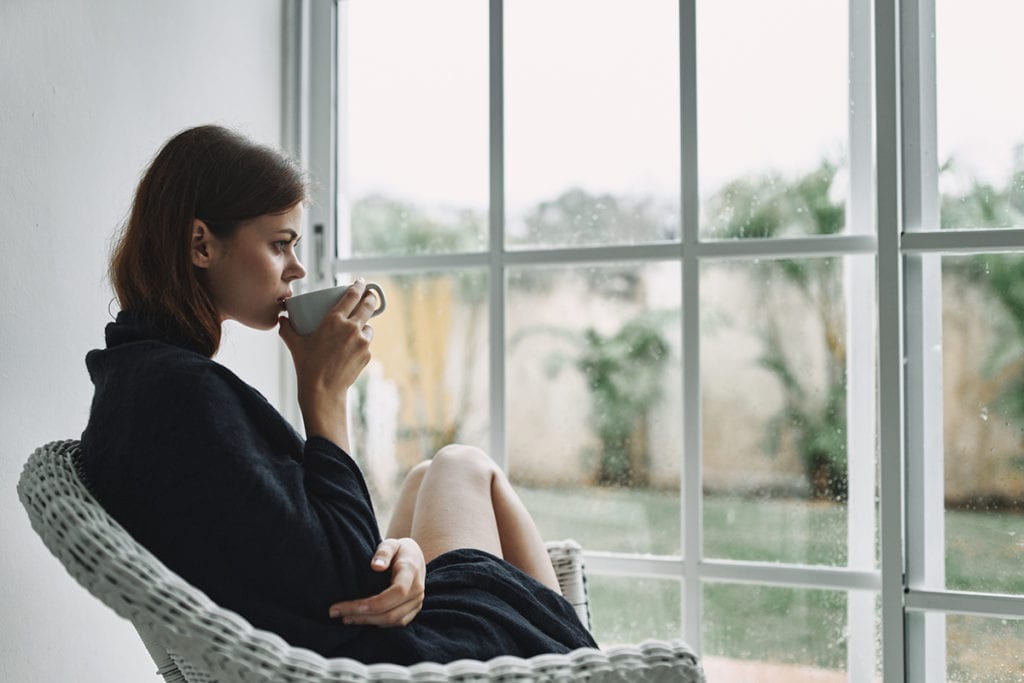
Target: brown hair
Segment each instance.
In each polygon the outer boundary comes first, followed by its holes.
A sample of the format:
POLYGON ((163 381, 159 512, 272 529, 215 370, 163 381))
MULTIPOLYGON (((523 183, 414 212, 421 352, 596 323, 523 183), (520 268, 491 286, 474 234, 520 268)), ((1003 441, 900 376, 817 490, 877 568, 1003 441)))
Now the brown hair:
POLYGON ((168 141, 156 156, 138 185, 131 213, 113 253, 110 268, 111 281, 121 308, 156 317, 167 324, 172 324, 191 342, 210 356, 218 349, 221 336, 220 318, 198 269, 192 264, 190 252, 193 220, 199 218, 218 238, 229 238, 243 221, 264 215, 284 213, 306 198, 306 183, 302 171, 286 156, 223 127, 208 125, 185 130, 168 141))

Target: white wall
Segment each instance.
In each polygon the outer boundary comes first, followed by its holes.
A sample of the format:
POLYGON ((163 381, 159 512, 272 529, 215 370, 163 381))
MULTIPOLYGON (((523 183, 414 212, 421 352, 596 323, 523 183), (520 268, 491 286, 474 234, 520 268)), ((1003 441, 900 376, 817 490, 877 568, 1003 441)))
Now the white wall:
MULTIPOLYGON (((282 0, 1 0, 0 11, 0 217, 4 249, 0 261, 0 527, 0 681, 155 681, 154 668, 130 626, 77 586, 30 529, 14 488, 23 463, 33 448, 53 439, 78 437, 85 423, 92 391, 83 360, 86 351, 101 345, 111 294, 104 277, 110 237, 125 216, 140 173, 163 141, 182 128, 210 121, 233 126, 259 140, 276 145, 280 141, 282 0)), ((279 389, 277 334, 235 330, 228 332, 220 359, 274 400, 279 389)))

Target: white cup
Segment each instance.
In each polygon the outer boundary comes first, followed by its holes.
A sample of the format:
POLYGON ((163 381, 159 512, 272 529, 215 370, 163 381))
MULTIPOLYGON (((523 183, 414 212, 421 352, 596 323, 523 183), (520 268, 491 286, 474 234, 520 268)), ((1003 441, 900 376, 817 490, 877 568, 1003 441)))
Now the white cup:
MULTIPOLYGON (((308 335, 317 329, 323 319, 348 289, 349 285, 335 287, 313 291, 288 298, 285 303, 292 326, 301 335, 308 335)), ((376 284, 370 283, 366 285, 366 291, 373 291, 379 300, 379 306, 371 317, 378 315, 386 309, 386 302, 382 289, 376 284)))

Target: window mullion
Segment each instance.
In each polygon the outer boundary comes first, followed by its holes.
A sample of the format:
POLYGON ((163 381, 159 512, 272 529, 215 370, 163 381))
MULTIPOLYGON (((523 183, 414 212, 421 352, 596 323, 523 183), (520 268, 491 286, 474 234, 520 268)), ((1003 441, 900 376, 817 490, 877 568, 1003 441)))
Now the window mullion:
MULTIPOLYGON (((1024 228, 1000 228, 998 229, 976 229, 909 232, 903 237, 902 248, 904 253, 919 252, 964 253, 987 253, 999 251, 1021 251, 1024 246, 1024 228)), ((938 212, 936 208, 934 222, 926 225, 938 226, 938 212)), ((937 196, 933 205, 938 206, 937 196)))
MULTIPOLYGON (((876 567, 876 455, 877 431, 875 370, 877 362, 875 343, 875 288, 873 259, 848 255, 843 258, 844 290, 846 316, 847 452, 848 471, 847 522, 847 546, 848 566, 851 570, 874 571, 876 567)), ((871 211, 875 205, 874 178, 871 149, 872 132, 871 13, 870 0, 851 0, 849 7, 849 100, 851 104, 848 122, 849 188, 846 210, 848 234, 875 236, 875 221, 871 211)), ((848 644, 847 649, 847 672, 850 680, 869 680, 874 677, 876 664, 876 593, 869 591, 848 591, 847 596, 848 644)))
POLYGON ((313 196, 308 209, 309 217, 308 222, 312 229, 306 248, 315 250, 306 254, 310 270, 307 279, 307 288, 314 289, 334 283, 330 265, 337 251, 336 245, 339 208, 339 191, 338 156, 343 153, 338 144, 338 116, 343 113, 344 101, 338 97, 339 81, 337 68, 339 56, 337 34, 339 27, 337 2, 318 2, 309 4, 310 18, 310 83, 317 85, 311 88, 307 123, 311 142, 307 162, 310 176, 318 181, 312 190, 313 196))
MULTIPOLYGON (((944 471, 941 326, 942 300, 935 292, 941 292, 941 263, 936 255, 907 256, 905 269, 907 361, 906 464, 907 584, 912 593, 915 588, 945 586, 944 471)), ((907 658, 911 681, 945 680, 945 647, 946 631, 945 616, 940 613, 909 613, 907 617, 907 658)))
POLYGON ((505 327, 505 270, 503 261, 505 209, 504 194, 504 20, 503 0, 490 0, 489 11, 489 230, 489 328, 490 444, 491 456, 507 472, 508 462, 506 431, 506 374, 505 360, 506 350, 505 327))
POLYGON ((880 524, 882 589, 882 674, 885 681, 902 681, 905 675, 903 587, 903 504, 902 487, 903 473, 903 368, 901 256, 899 246, 902 216, 900 210, 900 134, 899 25, 895 3, 888 0, 874 0, 875 106, 876 215, 878 235, 878 254, 877 263, 879 378, 879 393, 880 524))
MULTIPOLYGON (((350 257, 353 253, 352 246, 353 239, 351 222, 353 201, 351 188, 349 162, 350 156, 350 144, 348 132, 349 110, 349 68, 350 56, 348 50, 336 49, 335 65, 337 70, 336 85, 336 114, 334 124, 337 137, 337 154, 335 166, 337 175, 334 213, 337 229, 330 232, 335 241, 333 247, 318 255, 315 264, 317 272, 313 277, 321 276, 326 280, 321 286, 333 285, 336 281, 335 277, 340 271, 336 268, 326 268, 321 259, 350 257)), ((350 31, 349 6, 347 2, 337 2, 337 36, 334 43, 338 46, 349 44, 348 35, 350 31)), ((317 235, 312 235, 322 247, 326 246, 317 235)))
MULTIPOLYGON (((905 256, 906 404, 906 500, 906 581, 908 588, 945 587, 944 470, 942 383, 942 307, 941 260, 937 254, 905 256)), ((908 235, 939 226, 936 99, 935 17, 933 0, 907 0, 901 7, 903 206, 904 225, 908 235)), ((909 681, 946 680, 946 615, 933 612, 908 612, 906 616, 906 661, 909 681)))
POLYGON ((912 614, 917 611, 934 611, 978 616, 1001 619, 1024 619, 1024 597, 1017 595, 1004 595, 968 592, 964 591, 939 591, 917 590, 910 593, 907 598, 907 609, 912 614))
POLYGON ((680 507, 683 557, 683 634, 698 654, 702 653, 702 585, 700 574, 703 548, 702 539, 702 472, 700 331, 700 261, 697 248, 699 241, 699 194, 698 190, 696 21, 695 0, 679 0, 680 134, 682 250, 682 296, 681 335, 683 350, 681 378, 682 382, 683 458, 681 472, 682 503, 680 507))

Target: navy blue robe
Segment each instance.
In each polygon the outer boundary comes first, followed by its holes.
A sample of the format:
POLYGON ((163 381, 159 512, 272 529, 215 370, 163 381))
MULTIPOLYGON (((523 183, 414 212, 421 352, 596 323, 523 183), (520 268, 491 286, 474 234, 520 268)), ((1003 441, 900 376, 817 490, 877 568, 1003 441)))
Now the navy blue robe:
POLYGON ((85 360, 95 388, 89 422, 82 436, 81 476, 107 511, 162 562, 223 606, 238 612, 257 627, 274 632, 293 645, 309 648, 327 657, 344 656, 368 663, 447 662, 462 658, 488 659, 505 653, 524 657, 597 645, 561 596, 506 562, 483 551, 464 548, 441 555, 427 565, 425 604, 410 626, 390 628, 346 625, 327 616, 330 603, 372 596, 388 587, 390 572, 372 572, 369 562, 381 539, 370 497, 358 466, 345 451, 323 437, 303 440, 259 392, 188 343, 169 325, 123 311, 106 329, 107 349, 90 351, 85 360))

